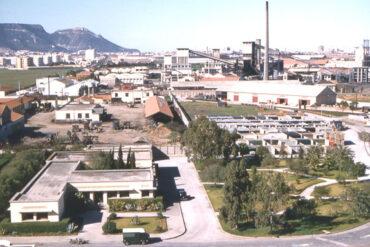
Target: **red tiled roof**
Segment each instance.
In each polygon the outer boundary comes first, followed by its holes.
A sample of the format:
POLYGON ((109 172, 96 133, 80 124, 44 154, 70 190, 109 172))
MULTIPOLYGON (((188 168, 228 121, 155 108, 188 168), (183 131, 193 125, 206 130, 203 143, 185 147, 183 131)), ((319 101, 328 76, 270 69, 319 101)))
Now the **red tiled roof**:
POLYGON ((147 118, 152 116, 158 113, 161 113, 171 118, 175 118, 174 117, 170 108, 166 100, 157 96, 153 96, 153 97, 148 98, 145 104, 145 117, 147 118))
POLYGON ((13 122, 18 120, 24 117, 23 116, 23 115, 20 114, 13 111, 11 111, 11 121, 13 122))

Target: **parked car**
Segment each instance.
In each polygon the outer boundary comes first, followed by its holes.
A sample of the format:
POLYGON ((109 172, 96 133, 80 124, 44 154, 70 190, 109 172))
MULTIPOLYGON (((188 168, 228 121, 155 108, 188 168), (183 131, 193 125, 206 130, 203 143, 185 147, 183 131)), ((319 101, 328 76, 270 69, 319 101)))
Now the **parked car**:
POLYGON ((146 233, 144 228, 123 228, 122 231, 123 237, 123 241, 124 245, 139 244, 145 245, 143 244, 148 244, 150 239, 150 235, 147 233, 146 233))
POLYGON ((178 193, 180 200, 184 201, 192 199, 192 197, 188 195, 184 189, 178 189, 178 193))

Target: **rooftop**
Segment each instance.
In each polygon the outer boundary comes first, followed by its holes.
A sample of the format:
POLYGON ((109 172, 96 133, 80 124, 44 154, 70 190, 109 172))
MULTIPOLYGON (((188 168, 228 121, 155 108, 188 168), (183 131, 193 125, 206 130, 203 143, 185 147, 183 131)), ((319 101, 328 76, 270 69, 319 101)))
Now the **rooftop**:
POLYGON ((58 110, 66 111, 83 110, 91 110, 97 108, 101 108, 103 107, 97 104, 68 104, 66 105, 60 109, 58 110))

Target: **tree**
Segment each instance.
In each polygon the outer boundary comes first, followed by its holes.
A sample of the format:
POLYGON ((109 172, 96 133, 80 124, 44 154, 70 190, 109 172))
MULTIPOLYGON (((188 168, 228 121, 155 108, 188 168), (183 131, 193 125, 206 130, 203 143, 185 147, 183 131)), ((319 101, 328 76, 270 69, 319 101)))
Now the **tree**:
POLYGON ((251 186, 245 164, 244 162, 233 161, 226 167, 226 175, 224 189, 224 205, 221 209, 221 215, 222 219, 226 221, 230 226, 230 227, 234 229, 238 228, 238 224, 242 218, 244 206, 249 200, 249 191, 251 186))
POLYGON ((316 204, 314 200, 311 200, 302 199, 294 201, 293 205, 286 210, 284 215, 289 219, 295 219, 309 217, 315 215, 316 204))
POLYGON ((117 165, 117 169, 124 169, 125 167, 124 161, 123 160, 123 156, 122 145, 120 144, 118 151, 117 165))
POLYGON ((131 157, 130 159, 131 153, 131 147, 130 147, 128 152, 126 160, 126 164, 127 168, 130 168, 130 163, 131 157))
POLYGON ((135 154, 133 151, 130 156, 130 166, 128 166, 132 169, 134 169, 136 166, 136 161, 135 154))
POLYGON ((290 170, 298 174, 307 174, 309 171, 309 169, 305 161, 300 159, 291 159, 293 160, 288 160, 288 166, 290 170))
POLYGON ((239 146, 239 151, 241 156, 243 156, 249 154, 250 151, 248 146, 244 143, 240 143, 239 146))
POLYGON ((255 216, 255 223, 256 227, 266 226, 266 225, 270 226, 270 230, 272 230, 275 224, 274 214, 281 209, 283 205, 287 200, 289 196, 290 188, 286 183, 284 178, 282 174, 278 173, 274 173, 270 172, 269 174, 261 176, 255 185, 253 198, 254 202, 255 216))
POLYGON ((305 158, 306 161, 311 169, 316 170, 318 169, 321 162, 321 160, 323 153, 324 149, 320 146, 311 146, 307 151, 305 158))
POLYGON ((255 153, 257 156, 260 162, 262 162, 263 159, 268 155, 270 155, 270 153, 267 147, 262 146, 258 146, 255 153))
POLYGON ((101 151, 93 154, 91 160, 91 165, 92 169, 99 170, 105 170, 116 169, 116 163, 114 159, 114 151, 104 152, 101 151))
POLYGON ((200 117, 191 122, 189 127, 183 134, 181 140, 182 145, 187 147, 189 149, 187 153, 188 157, 193 159, 195 161, 199 161, 219 156, 223 151, 223 146, 228 146, 231 139, 231 135, 226 131, 219 128, 215 122, 209 120, 205 117, 200 117))
POLYGON ((370 193, 355 187, 349 187, 346 192, 347 196, 347 200, 351 201, 350 202, 350 209, 354 217, 370 217, 370 203, 369 196, 370 198, 370 193))
POLYGON ((277 162, 277 160, 270 154, 269 154, 265 156, 262 161, 261 164, 262 167, 275 167, 277 162))

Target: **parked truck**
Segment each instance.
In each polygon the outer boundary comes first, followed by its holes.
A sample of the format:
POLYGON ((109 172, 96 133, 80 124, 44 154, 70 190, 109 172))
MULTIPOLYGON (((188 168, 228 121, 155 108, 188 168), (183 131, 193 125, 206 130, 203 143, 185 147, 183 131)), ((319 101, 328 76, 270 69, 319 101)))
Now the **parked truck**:
POLYGON ((147 233, 146 233, 144 228, 123 228, 122 231, 123 237, 123 241, 124 245, 139 244, 143 245, 149 243, 150 235, 147 233))

